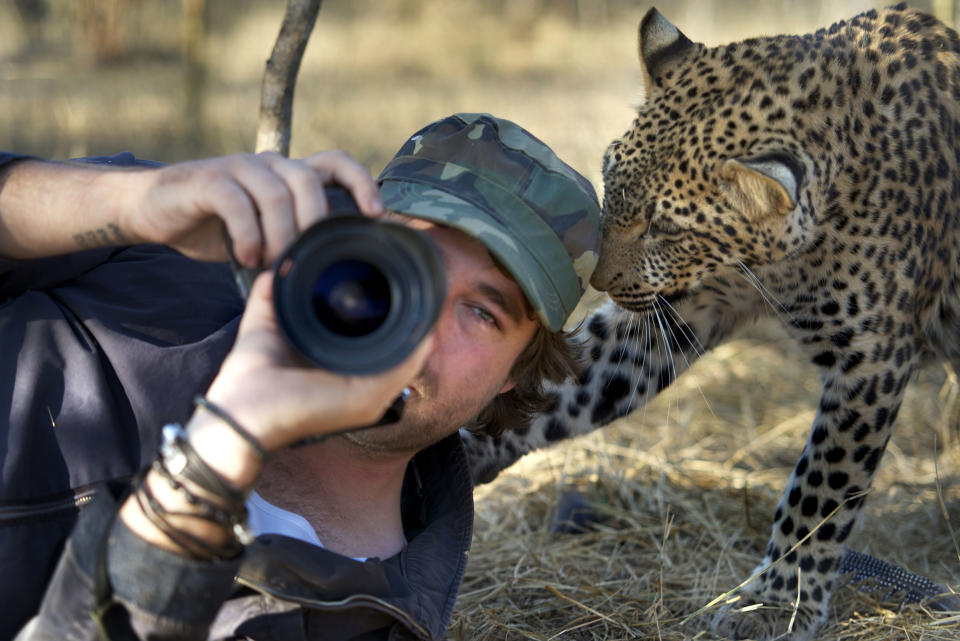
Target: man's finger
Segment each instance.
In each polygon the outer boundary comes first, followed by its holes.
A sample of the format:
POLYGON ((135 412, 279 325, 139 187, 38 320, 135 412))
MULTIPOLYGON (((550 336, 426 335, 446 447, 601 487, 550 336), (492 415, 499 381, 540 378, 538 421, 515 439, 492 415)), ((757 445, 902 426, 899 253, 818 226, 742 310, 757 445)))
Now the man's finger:
POLYGON ((287 184, 273 166, 285 159, 277 154, 275 159, 262 155, 241 158, 231 169, 238 184, 246 191, 259 213, 259 225, 263 235, 263 258, 265 263, 270 263, 279 256, 295 236, 297 231, 294 210, 294 198, 287 184))
POLYGON ((226 227, 234 255, 241 264, 247 267, 259 266, 261 260, 263 239, 256 209, 245 190, 233 181, 218 181, 205 190, 206 199, 202 206, 205 210, 217 213, 226 227))
POLYGON ((369 216, 376 216, 382 213, 383 207, 377 186, 367 170, 347 153, 340 151, 318 153, 303 160, 317 170, 324 182, 328 184, 333 183, 345 187, 350 191, 362 212, 369 216))
POLYGON ((285 183, 292 197, 294 225, 298 233, 325 217, 328 212, 328 205, 324 191, 323 177, 312 166, 301 160, 293 160, 278 156, 268 158, 271 169, 277 173, 285 183))

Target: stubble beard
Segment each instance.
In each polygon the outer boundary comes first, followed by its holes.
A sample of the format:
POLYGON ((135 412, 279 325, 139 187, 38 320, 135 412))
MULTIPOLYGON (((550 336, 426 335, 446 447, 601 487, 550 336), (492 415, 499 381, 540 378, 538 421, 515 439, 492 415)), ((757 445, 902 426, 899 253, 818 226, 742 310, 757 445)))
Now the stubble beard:
MULTIPOLYGON (((408 401, 400 420, 393 424, 349 432, 342 436, 362 454, 371 457, 406 455, 410 456, 456 431, 461 426, 466 424, 482 411, 496 395, 495 391, 471 402, 465 402, 461 399, 449 398, 441 400, 437 376, 424 370, 413 384, 414 392, 408 401)), ((500 390, 500 384, 494 390, 500 390)))

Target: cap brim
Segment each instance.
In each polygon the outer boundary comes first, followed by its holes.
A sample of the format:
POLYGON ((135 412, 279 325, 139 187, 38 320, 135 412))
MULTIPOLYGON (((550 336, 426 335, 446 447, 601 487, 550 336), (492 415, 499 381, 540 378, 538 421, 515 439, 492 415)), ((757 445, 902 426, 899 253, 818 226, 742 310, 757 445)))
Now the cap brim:
MULTIPOLYGON (((552 331, 561 329, 567 316, 565 306, 557 293, 557 287, 547 270, 522 243, 515 233, 485 211, 454 195, 431 186, 408 182, 386 180, 381 185, 381 197, 386 209, 416 218, 427 220, 458 229, 479 240, 513 277, 544 324, 552 331)), ((567 260, 559 263, 560 267, 570 264, 567 260)))

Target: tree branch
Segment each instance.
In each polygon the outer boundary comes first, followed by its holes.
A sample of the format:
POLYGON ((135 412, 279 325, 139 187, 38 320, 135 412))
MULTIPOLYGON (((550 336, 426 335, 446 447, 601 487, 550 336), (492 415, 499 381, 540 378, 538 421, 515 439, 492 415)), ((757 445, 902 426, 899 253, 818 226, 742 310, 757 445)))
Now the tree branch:
POLYGON ((255 151, 275 151, 285 156, 289 155, 292 110, 295 84, 302 57, 320 9, 323 0, 288 0, 280 31, 269 59, 266 63, 261 90, 261 101, 255 151))

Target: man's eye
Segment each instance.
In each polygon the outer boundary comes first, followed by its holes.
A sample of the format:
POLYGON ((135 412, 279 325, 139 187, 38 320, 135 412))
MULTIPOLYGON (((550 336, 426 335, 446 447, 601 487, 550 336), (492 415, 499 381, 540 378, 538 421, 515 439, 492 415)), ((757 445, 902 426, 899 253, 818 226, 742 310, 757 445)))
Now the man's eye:
POLYGON ((474 306, 473 309, 476 315, 483 323, 488 324, 492 326, 498 326, 497 320, 495 316, 483 307, 478 307, 474 306))

